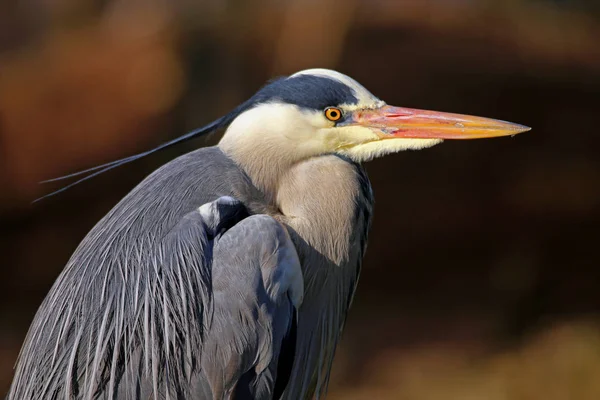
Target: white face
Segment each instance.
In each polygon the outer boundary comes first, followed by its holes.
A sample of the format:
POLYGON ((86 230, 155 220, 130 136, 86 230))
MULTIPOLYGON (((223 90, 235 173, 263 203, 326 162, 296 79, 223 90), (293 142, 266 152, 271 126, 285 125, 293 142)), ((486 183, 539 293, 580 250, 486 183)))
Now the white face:
POLYGON ((346 156, 357 162, 366 161, 379 156, 408 149, 420 149, 432 146, 443 140, 435 139, 392 138, 382 132, 382 128, 356 124, 351 122, 351 115, 362 110, 376 110, 387 105, 353 79, 338 72, 324 69, 312 69, 296 73, 289 78, 301 75, 311 75, 333 79, 351 88, 358 102, 350 104, 331 104, 344 115, 340 120, 336 121, 328 117, 327 110, 310 110, 293 105, 274 101, 260 104, 241 114, 231 123, 219 145, 223 149, 229 153, 258 150, 262 154, 265 149, 270 150, 268 155, 282 161, 294 162, 303 159, 326 154, 338 154, 346 156))

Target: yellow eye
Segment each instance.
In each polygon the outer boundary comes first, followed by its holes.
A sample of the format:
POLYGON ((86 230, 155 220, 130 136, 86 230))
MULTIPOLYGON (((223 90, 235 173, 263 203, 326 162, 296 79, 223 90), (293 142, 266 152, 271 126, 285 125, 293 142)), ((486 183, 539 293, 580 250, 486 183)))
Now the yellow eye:
POLYGON ((331 107, 330 107, 325 110, 325 117, 329 120, 334 122, 340 120, 342 116, 342 112, 339 108, 331 107))

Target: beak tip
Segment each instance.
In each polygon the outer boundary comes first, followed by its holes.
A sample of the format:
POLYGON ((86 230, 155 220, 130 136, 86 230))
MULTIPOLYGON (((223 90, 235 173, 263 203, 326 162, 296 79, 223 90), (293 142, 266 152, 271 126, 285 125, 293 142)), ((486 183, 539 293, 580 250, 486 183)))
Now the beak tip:
POLYGON ((500 134, 493 136, 506 136, 510 135, 511 137, 529 131, 533 128, 527 126, 515 123, 504 121, 498 120, 499 124, 497 128, 500 134), (503 130, 504 134, 501 133, 503 130))
POLYGON ((527 126, 521 125, 517 125, 515 131, 516 134, 527 132, 532 130, 532 128, 527 126))

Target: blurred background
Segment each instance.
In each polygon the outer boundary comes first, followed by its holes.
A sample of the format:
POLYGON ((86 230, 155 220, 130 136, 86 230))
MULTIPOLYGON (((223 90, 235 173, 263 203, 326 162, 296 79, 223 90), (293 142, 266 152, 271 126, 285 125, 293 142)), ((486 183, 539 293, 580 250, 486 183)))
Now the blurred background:
POLYGON ((367 164, 377 200, 374 222, 362 277, 334 367, 329 399, 600 399, 600 195, 600 44, 600 2, 589 0, 413 0, 316 0, 296 1, 186 0, 142 1, 108 0, 19 0, 0 4, 0 395, 8 389, 15 359, 36 309, 83 236, 127 192, 156 167, 191 149, 216 143, 219 135, 181 146, 114 170, 33 206, 30 201, 59 187, 37 182, 139 152, 205 124, 245 100, 269 78, 311 67, 330 67, 350 75, 390 104, 505 119, 535 128, 514 138, 446 143, 425 151, 400 153, 367 164))

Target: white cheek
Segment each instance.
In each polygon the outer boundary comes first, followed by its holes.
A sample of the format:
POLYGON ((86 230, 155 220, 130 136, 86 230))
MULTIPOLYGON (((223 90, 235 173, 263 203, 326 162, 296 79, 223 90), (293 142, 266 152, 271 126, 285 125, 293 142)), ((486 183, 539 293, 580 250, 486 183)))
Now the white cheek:
POLYGON ((442 139, 414 139, 398 138, 394 139, 378 140, 339 150, 338 153, 344 155, 357 162, 362 162, 369 161, 375 158, 389 154, 407 150, 418 150, 431 147, 442 142, 442 139))
POLYGON ((238 158, 248 156, 258 157, 257 151, 276 159, 284 159, 288 162, 324 153, 323 138, 318 132, 334 125, 325 118, 322 112, 316 111, 312 112, 300 110, 298 107, 288 104, 269 103, 259 105, 241 114, 231 123, 220 142, 219 147, 228 154, 238 158))
POLYGON ((280 122, 283 124, 279 125, 278 129, 284 136, 290 140, 300 142, 311 141, 318 138, 320 132, 333 127, 334 123, 326 119, 322 113, 316 112, 297 112, 300 113, 280 122))
POLYGON ((325 147, 333 151, 339 152, 339 149, 351 146, 359 145, 364 143, 378 140, 379 138, 374 131, 369 128, 358 126, 347 126, 343 127, 337 127, 319 130, 322 137, 322 142, 324 143, 325 147))

